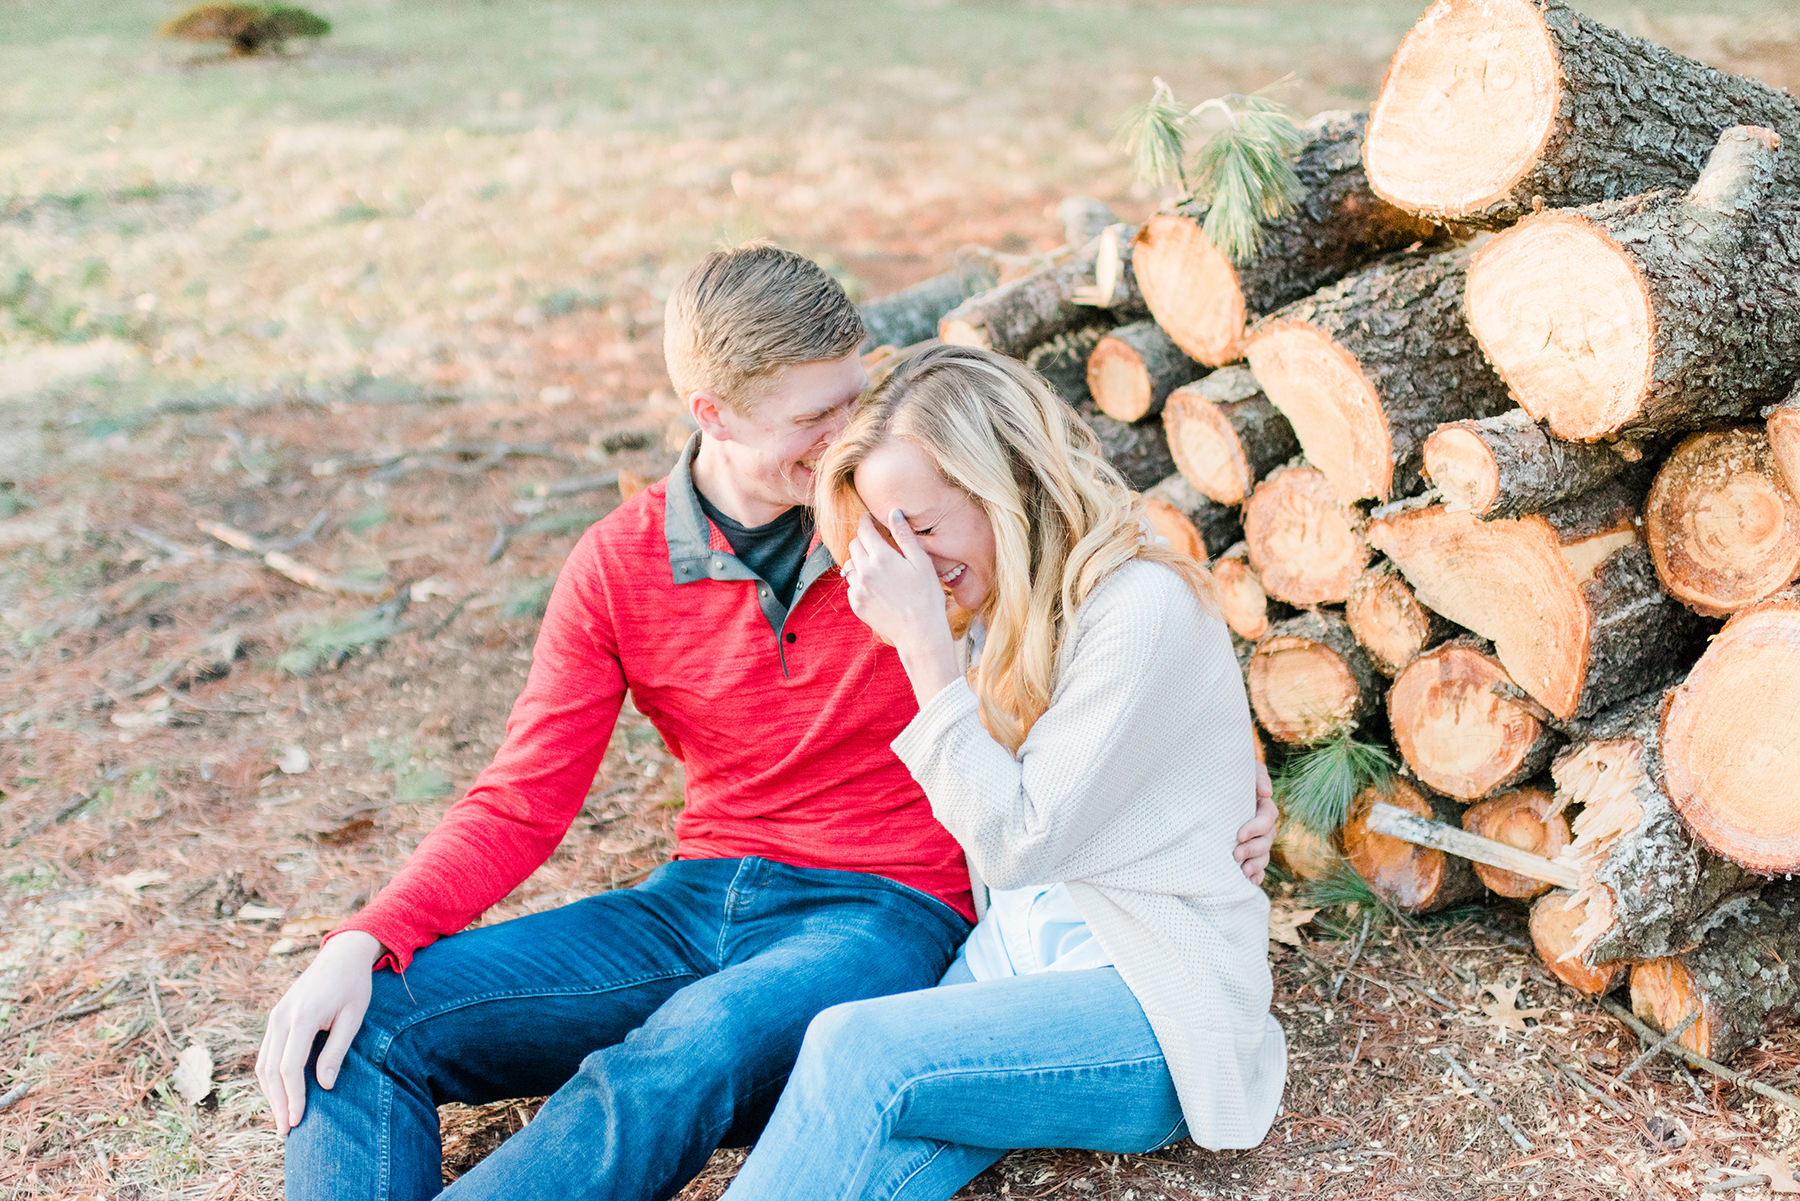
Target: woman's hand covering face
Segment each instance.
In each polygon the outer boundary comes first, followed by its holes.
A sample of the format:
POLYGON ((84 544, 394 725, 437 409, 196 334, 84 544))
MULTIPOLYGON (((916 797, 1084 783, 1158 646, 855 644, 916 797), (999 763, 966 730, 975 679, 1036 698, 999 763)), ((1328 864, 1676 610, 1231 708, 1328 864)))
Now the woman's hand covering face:
POLYGON ((848 600, 853 612, 879 636, 896 647, 921 706, 960 675, 954 642, 949 627, 944 589, 929 556, 923 551, 903 514, 895 509, 888 522, 894 545, 888 543, 866 512, 860 520, 857 535, 849 547, 849 562, 842 568, 848 584, 848 600))

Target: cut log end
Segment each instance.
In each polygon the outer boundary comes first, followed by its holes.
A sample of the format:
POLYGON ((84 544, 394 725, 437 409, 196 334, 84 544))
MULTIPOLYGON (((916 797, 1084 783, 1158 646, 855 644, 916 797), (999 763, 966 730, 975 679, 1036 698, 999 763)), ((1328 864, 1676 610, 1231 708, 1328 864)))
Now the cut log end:
POLYGON ((1134 422, 1149 414, 1152 402, 1152 381, 1143 359, 1136 349, 1117 337, 1107 336, 1101 339, 1088 361, 1088 387, 1101 411, 1119 421, 1134 422))
POLYGON ((939 340, 945 344, 987 348, 991 348, 991 339, 985 328, 962 319, 947 317, 940 321, 938 332, 939 340))
POLYGON ((1477 5, 1439 0, 1403 39, 1394 56, 1370 116, 1363 157, 1372 191, 1402 209, 1448 218, 1478 212, 1507 194, 1535 163, 1555 126, 1561 90, 1557 50, 1537 10, 1528 0, 1493 0, 1477 5), (1471 146, 1483 146, 1484 154, 1470 153, 1471 146))
POLYGON ((1538 898, 1531 907, 1529 927, 1534 946, 1549 971, 1564 984, 1586 996, 1602 996, 1617 988, 1631 964, 1615 959, 1590 968, 1581 960, 1575 932, 1583 917, 1583 910, 1578 906, 1571 908, 1569 892, 1554 891, 1538 898))
POLYGON ((1434 432, 1425 443, 1425 470, 1430 479, 1452 506, 1480 514, 1486 514, 1499 498, 1500 482, 1499 468, 1490 449, 1472 430, 1454 425, 1447 425, 1434 432))
POLYGON ((1670 593, 1704 616, 1725 616, 1777 591, 1800 575, 1800 504, 1779 477, 1770 441, 1760 426, 1697 433, 1680 443, 1658 472, 1644 508, 1645 534, 1659 577, 1670 593))
POLYGON ((1357 794, 1342 833, 1345 857, 1368 884, 1389 903, 1404 912, 1421 913, 1439 909, 1479 894, 1481 886, 1468 860, 1373 831, 1368 826, 1370 810, 1377 801, 1385 801, 1419 817, 1456 824, 1456 805, 1442 798, 1432 797, 1396 778, 1384 786, 1369 786, 1357 794))
POLYGON ((1353 359, 1326 334, 1302 323, 1274 320, 1260 327, 1245 349, 1246 358, 1265 392, 1291 423, 1307 457, 1345 501, 1368 497, 1387 499, 1393 481, 1392 443, 1379 395, 1353 359))
POLYGON ((1269 735, 1284 743, 1309 745, 1335 737, 1353 729, 1378 708, 1379 682, 1366 654, 1340 618, 1315 611, 1277 624, 1252 652, 1246 674, 1247 689, 1257 718, 1269 735))
POLYGON ((1217 367, 1237 359, 1247 322, 1246 304, 1231 262, 1207 239, 1198 220, 1179 211, 1154 215, 1140 230, 1132 255, 1133 269, 1146 303, 1175 343, 1200 363, 1217 367))
POLYGON ((1396 674, 1429 646, 1447 625, 1419 603, 1412 590, 1392 568, 1383 566, 1367 571, 1354 583, 1345 605, 1345 615, 1352 631, 1368 650, 1377 668, 1390 677, 1396 674))
POLYGON ((1794 395, 1771 411, 1767 423, 1767 432, 1777 466, 1791 495, 1800 500, 1800 389, 1794 395))
POLYGON ((1704 1011, 1704 1001, 1687 969, 1679 959, 1671 957, 1634 965, 1630 978, 1631 1007, 1635 1015, 1658 1030, 1669 1031, 1680 1025, 1697 1010, 1702 1014, 1677 1040, 1679 1045, 1692 1052, 1710 1057, 1713 1047, 1712 1033, 1704 1011))
POLYGON ((1358 530, 1356 516, 1339 499, 1321 472, 1305 466, 1290 466, 1276 471, 1259 484, 1244 507, 1244 529, 1251 562, 1269 596, 1300 607, 1344 601, 1369 560, 1370 549, 1358 530))
POLYGON ((1254 570, 1249 564, 1246 549, 1241 544, 1225 552, 1213 565, 1214 595, 1224 619, 1231 630, 1240 637, 1250 641, 1260 640, 1268 634, 1273 622, 1268 597, 1254 570))
POLYGON ((1292 875, 1301 880, 1320 880, 1331 876, 1343 862, 1343 856, 1331 840, 1316 833, 1310 828, 1295 821, 1283 820, 1278 827, 1272 856, 1292 875))
POLYGON ((1187 387, 1170 394, 1164 413, 1164 423, 1169 436, 1170 450, 1181 473, 1203 493, 1222 504, 1240 504, 1246 499, 1254 483, 1252 469, 1236 431, 1220 407, 1187 387))
MULTIPOLYGON (((1503 794, 1470 806, 1463 816, 1464 830, 1553 860, 1572 841, 1568 820, 1555 811, 1554 796, 1546 789, 1530 787, 1503 794)), ((1500 896, 1517 899, 1531 899, 1551 889, 1551 883, 1477 862, 1473 868, 1486 886, 1500 896)))
POLYGON ((1145 496, 1146 514, 1155 532, 1166 540, 1172 549, 1205 564, 1208 559, 1205 543, 1194 523, 1175 506, 1157 497, 1145 496))
POLYGON ((1475 647, 1452 643, 1419 656, 1399 673, 1388 696, 1390 726, 1402 757, 1423 782, 1438 791, 1463 799, 1478 799, 1532 774, 1547 763, 1554 738, 1535 714, 1505 693, 1512 683, 1501 664, 1475 647))
POLYGON ((1642 409, 1651 385, 1655 351, 1655 322, 1650 294, 1635 265, 1604 230, 1579 214, 1546 212, 1527 219, 1499 236, 1477 254, 1468 276, 1467 309, 1470 328, 1522 407, 1560 438, 1581 441, 1596 440, 1625 426, 1642 409))
POLYGON ((1697 837, 1717 853, 1760 873, 1800 871, 1800 742, 1796 742, 1796 713, 1800 713, 1800 588, 1794 588, 1739 612, 1715 637, 1685 681, 1667 696, 1661 727, 1661 749, 1668 795, 1697 837))

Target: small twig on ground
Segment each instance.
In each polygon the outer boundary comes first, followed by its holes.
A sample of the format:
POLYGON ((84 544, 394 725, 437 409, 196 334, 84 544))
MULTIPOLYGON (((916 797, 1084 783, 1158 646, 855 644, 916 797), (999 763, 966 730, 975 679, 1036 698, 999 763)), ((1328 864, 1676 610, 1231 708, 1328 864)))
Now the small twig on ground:
POLYGON ((195 523, 202 532, 234 548, 258 555, 264 566, 303 586, 324 592, 343 595, 368 597, 384 595, 390 590, 384 585, 330 575, 299 561, 283 551, 271 549, 250 534, 219 522, 202 519, 195 523))
POLYGON ((543 499, 576 495, 592 491, 618 487, 619 472, 614 470, 591 476, 573 477, 558 481, 537 484, 532 487, 530 494, 533 499, 543 499))
POLYGON ((486 551, 484 563, 491 564, 499 560, 509 547, 516 526, 501 518, 496 520, 496 532, 486 551))
POLYGON ((1521 1151, 1529 1154, 1535 1150, 1534 1144, 1518 1129, 1516 1125, 1473 1075, 1459 1063, 1448 1049, 1440 1047, 1436 1050, 1464 1085, 1484 1104, 1491 1110, 1497 1121, 1521 1151))
MULTIPOLYGON (((1573 1067, 1551 1057, 1554 1064, 1584 1093, 1598 1101, 1617 1116, 1630 1119, 1630 1113, 1614 1099, 1607 1095, 1573 1067)), ((1550 1057, 1547 1050, 1545 1056, 1550 1057)))
POLYGON ((172 558, 183 561, 207 557, 202 550, 177 543, 143 526, 133 525, 126 531, 133 537, 145 543, 154 549, 172 558))
POLYGON ((146 971, 145 976, 150 1000, 155 1018, 169 1044, 170 1048, 174 1049, 177 1045, 171 1029, 165 1018, 160 1002, 160 997, 155 978, 154 972, 146 971))
POLYGON ((1753 1173, 1727 1177, 1702 1186, 1701 1191, 1707 1193, 1723 1193, 1746 1187, 1771 1184, 1771 1179, 1767 1174, 1753 1173))
MULTIPOLYGON (((1800 1098, 1753 1079, 1675 1044, 1670 1049, 1689 1064, 1708 1072, 1719 1078, 1748 1089, 1765 1098, 1800 1113, 1800 1098)), ((1609 998, 1601 997, 1601 1006, 1624 1023, 1647 1044, 1655 1042, 1660 1036, 1628 1010, 1609 998)))
POLYGON ((479 593, 471 592, 458 599, 444 617, 430 626, 422 635, 426 641, 433 639, 441 633, 463 612, 466 607, 479 593))
POLYGON ((60 824, 72 817, 92 802, 93 797, 87 794, 76 792, 68 802, 54 814, 39 820, 6 845, 10 849, 37 835, 53 824, 60 824))
POLYGON ((1622 1085, 1641 1068, 1670 1047, 1690 1028, 1695 1024, 1702 1013, 1697 1009, 1678 1025, 1645 1050, 1612 1081, 1613 1085, 1622 1085))
POLYGON ((0 1095, 0 1113, 4 1113, 21 1100, 31 1091, 32 1085, 27 1081, 23 1081, 7 1091, 4 1095, 0 1095))
POLYGON ((1348 961, 1333 980, 1329 995, 1334 1001, 1338 996, 1346 977, 1354 967, 1362 951, 1370 930, 1373 912, 1365 912, 1362 927, 1357 939, 1351 949, 1348 961))
POLYGON ((1302 1156, 1320 1154, 1348 1149, 1356 1144, 1352 1139, 1344 1138, 1298 1148, 1286 1153, 1292 1156, 1302 1156))
POLYGON ((267 543, 265 547, 266 551, 288 551, 311 542, 325 526, 330 516, 330 509, 326 508, 320 510, 308 524, 298 533, 290 537, 267 543))
POLYGON ((122 1002, 123 998, 111 998, 111 994, 133 974, 128 972, 113 981, 87 1002, 23 1025, 0 1035, 0 1044, 17 1036, 57 1022, 87 1016, 122 1002))

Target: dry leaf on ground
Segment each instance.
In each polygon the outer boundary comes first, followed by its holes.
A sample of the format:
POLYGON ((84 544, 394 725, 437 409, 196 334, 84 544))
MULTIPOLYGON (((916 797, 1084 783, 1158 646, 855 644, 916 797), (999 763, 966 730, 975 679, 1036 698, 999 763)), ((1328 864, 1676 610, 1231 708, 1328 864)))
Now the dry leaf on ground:
POLYGON ((1522 981, 1508 984, 1488 984, 1483 986, 1484 991, 1492 995, 1495 1000, 1482 1003, 1479 1007, 1487 1017, 1486 1024, 1525 1033, 1529 1028, 1525 1023, 1526 1019, 1541 1021, 1547 1010, 1543 1008, 1519 1009, 1516 1004, 1516 999, 1523 986, 1522 981))
POLYGON ((1761 1174, 1768 1177, 1770 1191, 1775 1194, 1800 1194, 1800 1180, 1796 1179, 1794 1172, 1782 1158, 1764 1156, 1754 1160, 1750 1169, 1751 1174, 1761 1174))
POLYGON ((168 871, 153 869, 141 869, 120 875, 107 877, 103 882, 106 886, 127 897, 136 898, 140 891, 144 888, 168 883, 173 878, 168 871))
POLYGON ((1299 948, 1304 945, 1298 933, 1299 928, 1309 923, 1320 910, 1316 908, 1295 908, 1278 904, 1271 906, 1269 920, 1269 937, 1271 941, 1299 948))
POLYGON ((214 1087, 211 1077, 215 1066, 210 1052, 204 1043, 195 1043, 178 1054, 176 1069, 170 1079, 172 1085, 179 1094, 192 1105, 197 1105, 211 1093, 214 1087))

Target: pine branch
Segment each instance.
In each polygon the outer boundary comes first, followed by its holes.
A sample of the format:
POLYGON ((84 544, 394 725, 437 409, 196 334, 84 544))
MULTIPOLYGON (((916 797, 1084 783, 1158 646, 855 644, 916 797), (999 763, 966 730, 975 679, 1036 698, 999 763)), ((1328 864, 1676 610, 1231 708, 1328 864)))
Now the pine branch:
POLYGON ((1210 101, 1193 111, 1194 118, 1207 109, 1220 111, 1227 123, 1198 148, 1194 167, 1194 198, 1209 207, 1202 231, 1232 261, 1243 262, 1261 245, 1264 221, 1275 219, 1290 211, 1303 194, 1292 160, 1304 143, 1298 127, 1283 105, 1261 96, 1229 96, 1210 101))
POLYGON ((1135 177, 1143 184, 1155 187, 1177 182, 1186 192, 1185 153, 1185 128, 1192 115, 1177 103, 1171 89, 1160 77, 1153 79, 1154 91, 1151 100, 1129 110, 1121 121, 1115 137, 1115 144, 1132 156, 1135 177))
POLYGON ((1326 838, 1343 825, 1355 794, 1370 785, 1384 783, 1397 764, 1384 748, 1377 745, 1356 741, 1349 731, 1337 738, 1292 755, 1282 764, 1273 784, 1277 803, 1283 816, 1326 838))

